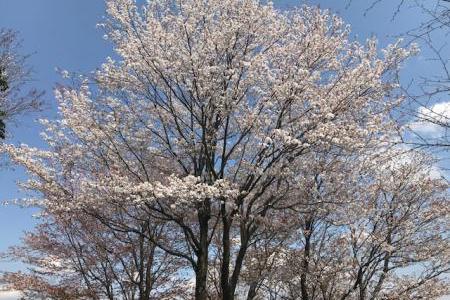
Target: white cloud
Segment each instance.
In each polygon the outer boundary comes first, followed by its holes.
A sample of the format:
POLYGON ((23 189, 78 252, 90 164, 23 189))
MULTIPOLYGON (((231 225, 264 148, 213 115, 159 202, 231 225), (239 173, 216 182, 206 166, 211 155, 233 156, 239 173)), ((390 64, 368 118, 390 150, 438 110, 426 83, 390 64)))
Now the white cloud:
POLYGON ((17 291, 0 291, 0 300, 16 300, 20 299, 21 293, 17 291))
POLYGON ((406 126, 416 133, 424 137, 437 138, 444 136, 445 127, 450 127, 450 101, 445 102, 437 103, 429 107, 420 107, 417 111, 417 119, 406 126))

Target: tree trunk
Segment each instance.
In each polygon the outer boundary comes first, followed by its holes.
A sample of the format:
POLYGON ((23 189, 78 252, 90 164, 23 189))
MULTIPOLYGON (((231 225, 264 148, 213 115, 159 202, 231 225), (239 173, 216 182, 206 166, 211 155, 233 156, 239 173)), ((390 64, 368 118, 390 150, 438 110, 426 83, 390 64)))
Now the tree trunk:
POLYGON ((257 293, 256 291, 257 289, 257 283, 255 282, 250 285, 249 290, 247 294, 247 300, 252 300, 256 297, 257 293))
POLYGON ((300 280, 301 286, 301 290, 302 300, 307 300, 309 299, 307 278, 309 271, 309 265, 311 246, 312 223, 313 222, 309 220, 307 220, 305 226, 305 243, 304 254, 302 264, 302 271, 300 280))
POLYGON ((200 247, 197 252, 196 284, 195 289, 195 300, 207 300, 208 298, 207 282, 208 266, 208 224, 210 217, 210 203, 208 198, 202 204, 198 211, 198 216, 200 235, 200 240, 199 245, 200 247))
POLYGON ((220 273, 222 300, 232 300, 233 298, 230 287, 230 251, 231 247, 230 240, 230 235, 231 223, 226 216, 225 205, 222 205, 222 221, 223 225, 222 242, 223 249, 222 256, 221 275, 220 273))
POLYGON ((198 300, 207 300, 208 298, 207 285, 207 255, 199 255, 198 260, 198 267, 196 273, 195 299, 198 300))
POLYGON ((241 225, 241 244, 235 261, 234 268, 230 281, 230 292, 232 296, 231 300, 232 299, 234 299, 234 296, 238 282, 244 259, 246 253, 248 248, 249 239, 252 233, 253 233, 255 229, 253 231, 246 226, 248 225, 241 225))

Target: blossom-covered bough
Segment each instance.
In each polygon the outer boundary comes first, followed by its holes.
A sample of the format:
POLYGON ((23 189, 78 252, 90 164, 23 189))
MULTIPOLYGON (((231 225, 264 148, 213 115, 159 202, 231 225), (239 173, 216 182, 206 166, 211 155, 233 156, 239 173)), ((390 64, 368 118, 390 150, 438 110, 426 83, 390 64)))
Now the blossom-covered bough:
MULTIPOLYGON (((415 50, 391 45, 379 55, 374 39, 363 45, 348 40, 349 29, 338 17, 316 8, 304 7, 287 12, 278 11, 271 5, 252 0, 154 0, 140 9, 133 0, 109 0, 107 4, 106 37, 113 42, 117 55, 104 63, 94 78, 96 88, 91 88, 92 79, 79 78, 74 86, 59 87, 56 91, 60 114, 57 121, 43 121, 48 128, 44 135, 50 150, 5 146, 11 158, 29 171, 31 178, 23 186, 43 196, 30 202, 43 206, 44 215, 88 218, 108 234, 108 242, 121 244, 122 235, 132 235, 158 250, 158 255, 168 255, 177 260, 178 273, 171 277, 174 285, 191 276, 195 283, 191 296, 181 295, 175 287, 171 298, 220 299, 248 299, 277 297, 281 299, 377 299, 391 290, 401 293, 390 267, 397 259, 387 259, 388 271, 379 270, 379 265, 365 256, 372 252, 369 242, 351 240, 352 228, 363 230, 379 212, 375 206, 375 186, 389 184, 380 175, 394 156, 389 146, 397 127, 389 115, 402 99, 396 95, 396 72, 401 62, 415 50), (329 271, 319 276, 310 260, 318 245, 316 232, 320 232, 323 258, 316 264, 329 271), (288 287, 298 272, 302 296, 292 294, 288 287), (152 230, 138 230, 142 224, 155 228, 164 228, 156 236, 152 230), (348 255, 353 245, 359 249, 351 261, 348 255), (352 278, 360 265, 363 278, 352 278), (316 292, 319 284, 326 285, 321 293, 316 292)), ((423 181, 428 189, 441 193, 441 181, 423 181)), ((391 254, 389 245, 376 248, 376 259, 391 254)), ((416 284, 442 286, 437 275, 416 284)), ((399 249, 405 253, 415 236, 411 233, 399 249)), ((423 228, 408 215, 408 231, 423 228)), ((119 291, 122 299, 151 299, 148 294, 129 297, 119 291)), ((430 222, 441 220, 442 210, 436 209, 430 222)), ((371 234, 386 234, 386 225, 371 234)), ((156 290, 168 291, 165 280, 156 290)), ((426 208, 420 205, 414 208, 425 214, 426 208)), ((139 272, 136 282, 142 282, 145 276, 139 272)), ((407 180, 400 176, 398 185, 407 180)), ((435 288, 435 295, 445 293, 435 288)), ((439 248, 430 245, 431 253, 439 248)), ((419 195, 417 201, 428 201, 419 195)), ((436 269, 442 273, 443 264, 436 269)), ((428 262, 429 254, 421 261, 428 262)))

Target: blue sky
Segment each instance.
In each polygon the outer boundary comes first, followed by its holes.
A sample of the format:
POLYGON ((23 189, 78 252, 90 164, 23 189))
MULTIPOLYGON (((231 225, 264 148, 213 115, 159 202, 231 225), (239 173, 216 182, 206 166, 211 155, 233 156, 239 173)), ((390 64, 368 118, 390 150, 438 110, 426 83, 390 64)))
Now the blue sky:
MULTIPOLYGON (((24 143, 36 146, 43 146, 39 138, 39 128, 35 121, 36 117, 46 117, 53 118, 55 114, 55 103, 52 90, 56 83, 62 81, 55 71, 56 66, 71 71, 86 73, 92 71, 102 63, 105 57, 112 54, 111 46, 102 38, 103 34, 96 26, 104 14, 104 0, 0 0, 0 28, 10 28, 18 31, 23 41, 23 53, 32 54, 28 62, 35 72, 33 85, 46 93, 44 97, 48 107, 42 114, 22 118, 17 126, 9 129, 14 131, 8 142, 13 143, 24 143)), ((307 3, 318 4, 323 8, 329 8, 338 13, 352 26, 354 39, 362 40, 375 35, 380 41, 380 47, 395 40, 394 35, 401 33, 417 25, 422 17, 418 10, 406 8, 393 22, 391 19, 397 0, 387 0, 376 7, 364 17, 364 11, 371 3, 367 0, 354 0, 351 6, 346 9, 346 0, 312 0, 307 3)), ((34 222, 32 216, 33 210, 8 206, 0 208, 0 251, 4 251, 7 247, 18 243, 24 230, 31 229, 34 222)), ((22 195, 15 182, 26 177, 21 169, 0 170, 0 200, 14 199, 22 195)), ((428 53, 424 53, 413 59, 405 66, 404 82, 415 76, 436 73, 440 70, 425 60, 428 53)), ((303 2, 288 0, 273 0, 276 7, 283 8, 292 7, 303 2)), ((0 271, 17 268, 18 264, 0 262, 0 271)))

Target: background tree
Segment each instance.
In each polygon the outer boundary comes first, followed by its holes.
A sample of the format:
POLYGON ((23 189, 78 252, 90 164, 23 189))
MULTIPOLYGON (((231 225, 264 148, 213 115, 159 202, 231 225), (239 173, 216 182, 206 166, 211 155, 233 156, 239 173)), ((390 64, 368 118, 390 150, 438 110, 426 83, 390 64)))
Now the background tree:
MULTIPOLYGON (((3 69, 4 68, 0 68, 0 91, 1 93, 5 93, 8 90, 9 86, 8 82, 7 81, 5 73, 3 69)), ((0 111, 0 139, 4 139, 5 137, 5 125, 4 121, 5 115, 6 115, 4 111, 0 111)))
POLYGON ((27 85, 31 79, 31 70, 26 64, 27 56, 20 54, 20 44, 17 35, 14 31, 4 29, 0 29, 0 139, 5 139, 6 135, 6 121, 11 119, 25 112, 38 110, 41 106, 41 93, 34 89, 29 89, 26 93, 27 85))
POLYGON ((253 277, 264 271, 257 288, 249 299, 270 295, 273 299, 436 299, 449 292, 445 275, 449 270, 448 233, 447 185, 445 180, 435 176, 430 158, 421 153, 403 153, 397 151, 384 153, 392 158, 373 158, 372 167, 363 171, 364 182, 343 181, 332 181, 334 177, 329 169, 311 168, 305 184, 295 193, 303 202, 297 200, 297 205, 291 207, 288 227, 291 231, 282 247, 258 257, 247 272, 253 277), (260 270, 260 262, 273 261, 270 269, 265 266, 260 270))
POLYGON ((27 56, 20 53, 20 42, 17 35, 14 31, 5 29, 0 29, 0 153, 3 141, 8 135, 7 124, 15 118, 24 113, 39 110, 42 106, 41 93, 34 89, 31 89, 27 86, 31 79, 31 69, 26 65, 27 56))
MULTIPOLYGON (((135 224, 136 232, 123 232, 113 231, 88 214, 79 214, 75 215, 54 215, 38 225, 34 232, 26 233, 23 246, 11 248, 4 258, 29 265, 28 272, 5 272, 0 279, 6 286, 23 294, 23 299, 111 299, 138 299, 142 300, 159 299, 191 298, 190 291, 184 288, 185 282, 182 275, 178 273, 183 266, 180 262, 158 248, 152 241, 163 238, 166 230, 163 225, 148 221, 135 224)), ((115 216, 125 221, 123 216, 115 216)))

